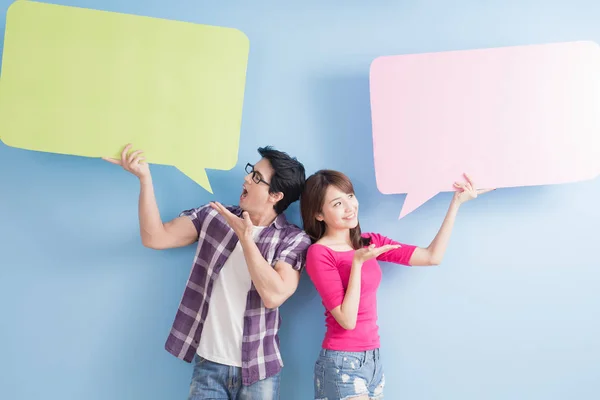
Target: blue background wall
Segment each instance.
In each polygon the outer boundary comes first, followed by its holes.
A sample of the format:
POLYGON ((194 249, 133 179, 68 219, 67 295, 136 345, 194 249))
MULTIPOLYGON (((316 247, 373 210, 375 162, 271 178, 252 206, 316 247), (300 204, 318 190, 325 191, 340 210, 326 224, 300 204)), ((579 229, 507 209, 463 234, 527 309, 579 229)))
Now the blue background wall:
MULTIPOLYGON (((600 325, 598 321, 600 266, 597 256, 600 184, 598 180, 568 185, 499 190, 462 207, 444 263, 436 268, 407 268, 386 264, 379 299, 379 313, 387 381, 386 398, 414 400, 549 399, 595 399, 600 388, 600 325)), ((138 237, 136 179, 116 167, 99 160, 24 151, 0 145, 0 399, 185 399, 192 367, 162 350, 191 265, 194 247, 158 252, 143 248, 138 237)), ((239 163, 232 171, 209 171, 216 197, 226 203, 238 199, 245 163, 257 160, 256 147, 270 143, 301 158, 310 173, 322 166, 341 170, 353 177, 361 205, 361 222, 365 230, 376 230, 399 240, 426 246, 438 230, 451 196, 443 193, 401 221, 396 220, 404 196, 381 196, 375 185, 371 142, 368 73, 371 60, 381 55, 582 40, 600 41, 600 3, 595 1, 444 1, 301 1, 203 2, 191 0, 68 0, 61 4, 240 28, 249 36, 251 44, 239 163)), ((312 398, 312 369, 324 332, 321 302, 305 275, 295 296, 283 308, 284 321, 282 339, 285 365, 282 400, 312 398)), ((214 198, 172 167, 152 167, 162 217, 169 220, 183 210, 214 198)), ((297 204, 287 213, 294 222, 300 222, 297 204)), ((2 26, 10 1, 0 0, 2 26)))

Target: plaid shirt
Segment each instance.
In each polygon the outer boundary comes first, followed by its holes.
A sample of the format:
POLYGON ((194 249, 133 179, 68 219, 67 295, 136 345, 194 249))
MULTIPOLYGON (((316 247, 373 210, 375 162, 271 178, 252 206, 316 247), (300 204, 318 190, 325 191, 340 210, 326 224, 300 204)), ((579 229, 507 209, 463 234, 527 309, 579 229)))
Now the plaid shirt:
MULTIPOLYGON (((191 272, 171 330, 165 345, 166 350, 175 356, 188 362, 192 361, 197 349, 208 310, 213 287, 223 266, 238 242, 238 237, 219 213, 207 205, 199 208, 183 211, 180 215, 190 217, 199 234, 197 250, 191 272)), ((279 309, 266 309, 258 292, 253 283, 247 296, 247 302, 244 318, 242 349, 242 381, 244 385, 249 385, 278 373, 284 365, 280 353, 278 332, 281 322, 279 309)), ((306 251, 311 242, 308 235, 301 229, 287 221, 284 215, 280 214, 273 223, 262 231, 256 243, 260 252, 269 264, 274 266, 278 260, 287 262, 296 270, 301 271, 304 267, 306 251)), ((236 216, 241 216, 242 210, 235 205, 227 208, 236 216)))

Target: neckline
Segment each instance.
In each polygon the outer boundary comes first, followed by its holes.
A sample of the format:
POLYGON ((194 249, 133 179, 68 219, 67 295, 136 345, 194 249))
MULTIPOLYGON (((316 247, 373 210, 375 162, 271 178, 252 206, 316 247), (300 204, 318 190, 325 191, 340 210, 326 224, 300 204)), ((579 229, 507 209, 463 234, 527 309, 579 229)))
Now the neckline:
POLYGON ((327 249, 330 251, 338 253, 345 253, 357 251, 355 249, 343 250, 335 250, 325 245, 319 243, 315 243, 312 245, 318 245, 327 249))

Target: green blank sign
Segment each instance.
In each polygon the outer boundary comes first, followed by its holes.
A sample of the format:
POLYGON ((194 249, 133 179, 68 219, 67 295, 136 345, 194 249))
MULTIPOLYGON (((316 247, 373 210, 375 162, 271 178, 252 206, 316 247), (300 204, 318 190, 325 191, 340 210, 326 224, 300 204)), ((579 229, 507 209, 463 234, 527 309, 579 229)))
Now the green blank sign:
POLYGON ((225 170, 233 168, 237 162, 249 42, 243 33, 234 29, 19 0, 8 8, 0 88, 0 138, 5 144, 24 149, 90 157, 117 156, 126 143, 133 143, 135 148, 144 150, 147 162, 174 166, 210 191, 205 168, 225 170))

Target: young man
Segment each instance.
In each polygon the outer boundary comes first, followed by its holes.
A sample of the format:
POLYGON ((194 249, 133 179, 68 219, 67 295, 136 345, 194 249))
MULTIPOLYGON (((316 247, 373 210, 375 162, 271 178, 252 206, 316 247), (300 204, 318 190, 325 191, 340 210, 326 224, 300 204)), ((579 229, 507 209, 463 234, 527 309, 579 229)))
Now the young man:
POLYGON ((245 177, 238 206, 224 206, 217 202, 182 212, 180 216, 166 223, 162 222, 155 197, 149 168, 140 151, 130 152, 131 144, 123 149, 120 159, 104 159, 122 167, 140 179, 139 216, 141 238, 144 245, 154 249, 168 249, 198 243, 191 273, 165 347, 170 353, 188 362, 195 361, 189 399, 222 399, 259 400, 278 399, 280 372, 283 365, 279 348, 278 332, 280 325, 279 306, 294 293, 298 285, 310 239, 303 230, 288 222, 283 213, 289 205, 299 199, 305 183, 305 171, 302 164, 285 153, 267 147, 258 149, 261 159, 255 165, 247 164, 245 177))

